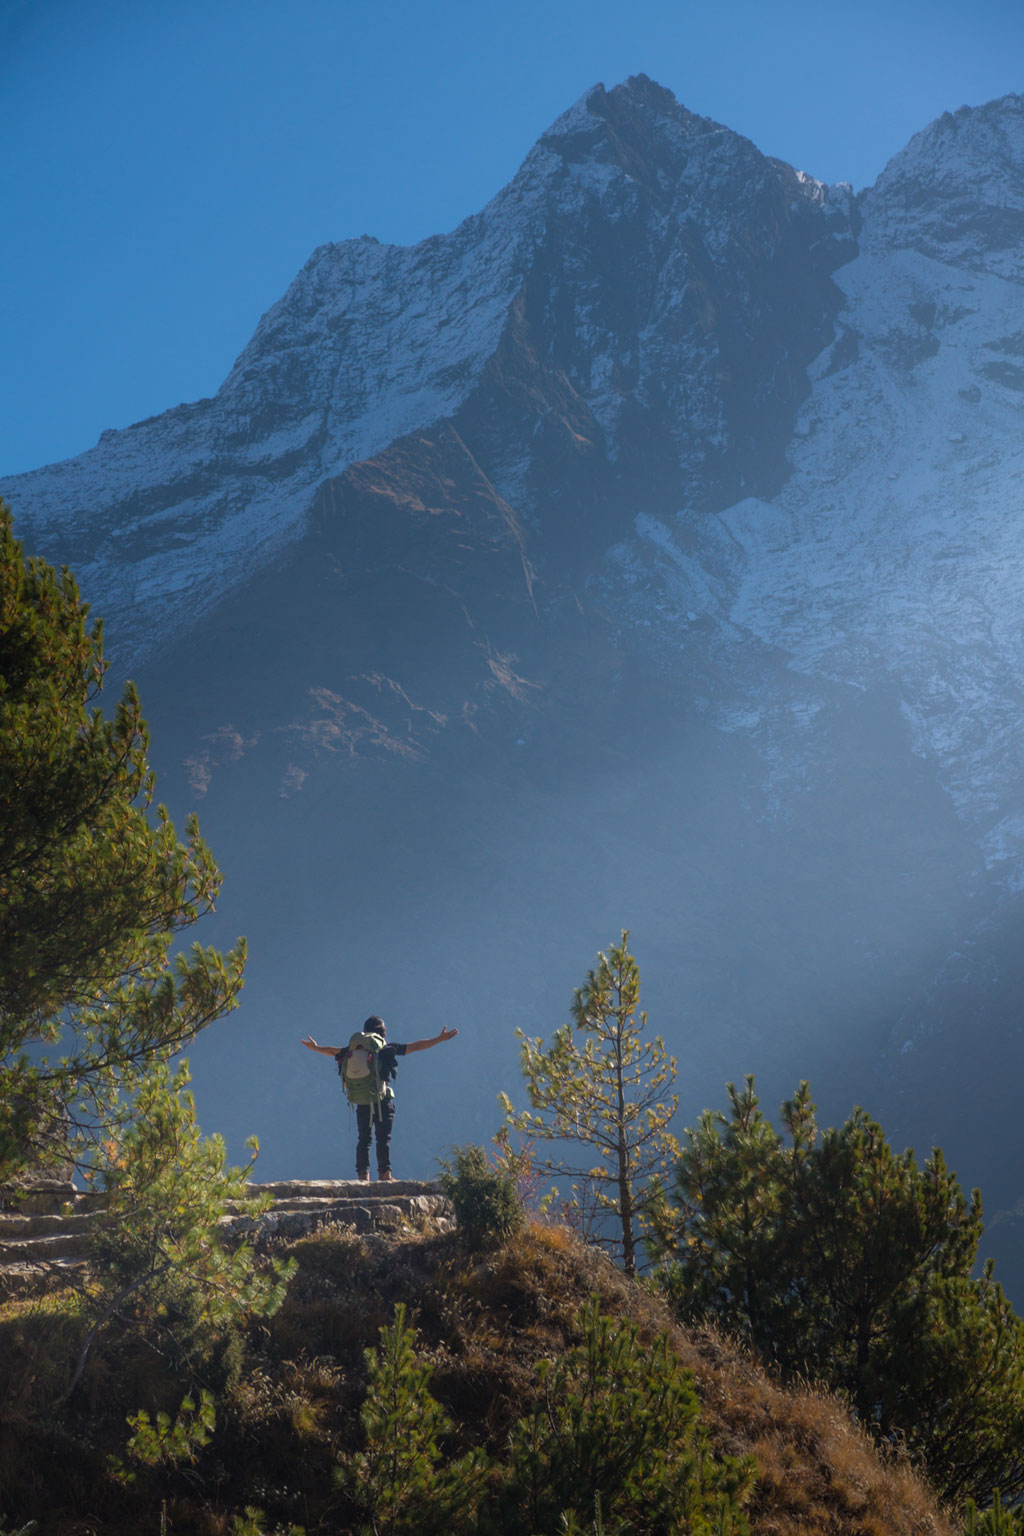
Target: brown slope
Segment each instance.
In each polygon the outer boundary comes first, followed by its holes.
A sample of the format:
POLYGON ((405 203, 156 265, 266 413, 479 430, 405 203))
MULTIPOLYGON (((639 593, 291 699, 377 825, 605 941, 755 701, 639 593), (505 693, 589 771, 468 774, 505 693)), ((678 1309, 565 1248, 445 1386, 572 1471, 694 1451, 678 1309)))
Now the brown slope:
POLYGON ((301 1268, 281 1318, 274 1326, 275 1347, 292 1357, 324 1347, 320 1330, 329 1322, 332 1352, 354 1368, 379 1325, 390 1320, 395 1303, 402 1300, 416 1320, 422 1351, 433 1367, 432 1388, 456 1422, 466 1444, 485 1439, 498 1450, 511 1420, 526 1409, 537 1359, 561 1353, 572 1341, 574 1316, 592 1294, 609 1314, 630 1319, 647 1338, 666 1330, 681 1359, 692 1371, 717 1451, 756 1457, 760 1473, 748 1511, 754 1536, 952 1536, 956 1529, 929 1488, 907 1465, 885 1460, 837 1399, 815 1391, 783 1389, 738 1349, 712 1332, 691 1332, 676 1326, 661 1299, 629 1280, 601 1255, 583 1247, 562 1227, 534 1226, 494 1254, 473 1260, 460 1256, 452 1239, 375 1239, 359 1242, 324 1237, 295 1245, 301 1268))

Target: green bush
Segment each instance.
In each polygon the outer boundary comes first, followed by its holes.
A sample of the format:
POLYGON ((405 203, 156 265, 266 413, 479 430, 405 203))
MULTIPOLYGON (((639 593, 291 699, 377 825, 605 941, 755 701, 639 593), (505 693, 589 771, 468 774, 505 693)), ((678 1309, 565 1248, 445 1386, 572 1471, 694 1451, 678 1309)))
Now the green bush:
POLYGON ((404 1304, 397 1303, 393 1326, 380 1328, 380 1349, 364 1352, 370 1384, 360 1415, 366 1446, 339 1475, 339 1482, 350 1484, 353 1495, 369 1514, 375 1536, 454 1536, 473 1527, 476 1508, 484 1489, 485 1467, 483 1453, 475 1449, 458 1458, 445 1460, 439 1442, 452 1437, 453 1425, 429 1390, 431 1369, 416 1358, 414 1329, 407 1323, 404 1304))
POLYGON ((466 1243, 475 1249, 495 1246, 521 1229, 525 1219, 523 1207, 516 1188, 514 1172, 508 1168, 496 1167, 490 1162, 484 1149, 477 1145, 455 1146, 450 1157, 441 1161, 441 1184, 453 1207, 459 1231, 466 1243))
POLYGON ((757 1471, 751 1458, 716 1457, 712 1452, 690 1372, 682 1366, 664 1333, 651 1343, 642 1342, 634 1325, 601 1314, 595 1297, 577 1316, 579 1342, 560 1356, 538 1363, 539 1393, 533 1409, 512 1427, 507 1463, 501 1470, 496 1521, 486 1528, 504 1536, 529 1536, 535 1532, 599 1530, 623 1530, 638 1536, 746 1536, 750 1529, 742 1510, 757 1471))
POLYGON ((974 1501, 969 1501, 965 1510, 964 1536, 1021 1536, 1024 1531, 1024 1508, 1011 1509, 1003 1504, 1000 1495, 996 1492, 993 1504, 985 1511, 979 1510, 974 1501))

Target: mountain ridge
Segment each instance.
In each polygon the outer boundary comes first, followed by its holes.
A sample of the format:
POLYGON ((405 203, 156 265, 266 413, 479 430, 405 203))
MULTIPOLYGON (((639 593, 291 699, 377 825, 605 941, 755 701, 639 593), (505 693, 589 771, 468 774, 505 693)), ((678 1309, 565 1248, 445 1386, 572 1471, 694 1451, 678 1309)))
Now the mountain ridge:
POLYGON ((946 112, 916 135, 885 167, 873 186, 860 195, 869 223, 884 225, 883 243, 895 248, 905 245, 970 270, 989 271, 1017 282, 1024 280, 1019 251, 1024 235, 1024 96, 1010 94, 975 108, 961 107, 956 113, 946 112))

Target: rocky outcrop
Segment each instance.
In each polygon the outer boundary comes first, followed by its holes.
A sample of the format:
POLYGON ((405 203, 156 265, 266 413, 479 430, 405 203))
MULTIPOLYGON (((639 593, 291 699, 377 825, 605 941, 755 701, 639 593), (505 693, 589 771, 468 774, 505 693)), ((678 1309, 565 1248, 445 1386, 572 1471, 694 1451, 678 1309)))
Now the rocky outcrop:
POLYGON ((971 273, 989 272, 1018 284, 1024 281, 1024 111, 1024 96, 1010 95, 980 107, 963 107, 955 113, 947 112, 916 135, 890 163, 862 201, 868 242, 890 250, 908 249, 971 273))
MULTIPOLYGON (((226 1241, 260 1242, 277 1237, 292 1239, 309 1234, 325 1226, 344 1227, 361 1234, 397 1228, 407 1222, 427 1219, 445 1224, 450 1220, 448 1203, 436 1183, 401 1181, 363 1183, 352 1180, 284 1181, 248 1186, 253 1199, 268 1199, 269 1209, 254 1215, 229 1206, 219 1225, 226 1241)), ((71 1181, 40 1181, 27 1189, 7 1192, 0 1214, 0 1295, 43 1290, 66 1270, 82 1268, 88 1260, 90 1234, 103 1219, 107 1201, 102 1194, 79 1191, 71 1181)))

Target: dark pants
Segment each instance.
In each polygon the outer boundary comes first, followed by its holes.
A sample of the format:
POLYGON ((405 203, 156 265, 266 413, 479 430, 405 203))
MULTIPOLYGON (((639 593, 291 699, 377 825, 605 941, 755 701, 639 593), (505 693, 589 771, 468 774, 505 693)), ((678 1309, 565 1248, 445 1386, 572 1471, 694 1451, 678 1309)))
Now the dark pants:
POLYGON ((380 1101, 376 1106, 356 1105, 358 1136, 356 1155, 356 1167, 357 1177, 369 1172, 371 1135, 375 1134, 378 1177, 390 1172, 390 1143, 395 1111, 395 1101, 393 1096, 380 1101))

